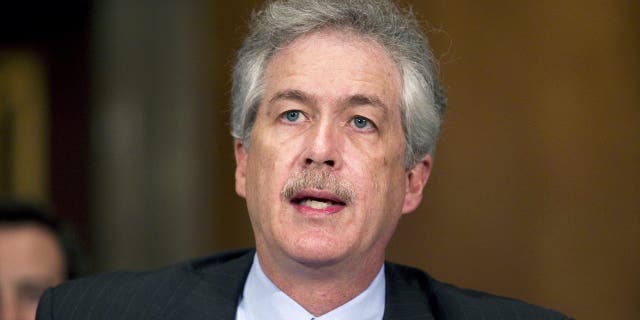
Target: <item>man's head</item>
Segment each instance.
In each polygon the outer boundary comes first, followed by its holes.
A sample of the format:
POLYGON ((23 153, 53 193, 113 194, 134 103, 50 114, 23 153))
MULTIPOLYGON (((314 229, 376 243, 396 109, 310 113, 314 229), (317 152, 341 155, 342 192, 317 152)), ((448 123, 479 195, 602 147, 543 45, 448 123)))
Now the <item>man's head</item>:
POLYGON ((401 93, 401 106, 404 135, 407 146, 404 162, 407 168, 421 160, 426 155, 434 152, 446 103, 446 99, 437 75, 437 66, 430 47, 418 23, 410 12, 402 12, 393 2, 385 0, 295 0, 293 1, 273 1, 268 3, 263 10, 254 15, 250 32, 239 52, 233 75, 231 133, 234 138, 248 142, 258 109, 264 94, 264 72, 271 58, 290 43, 302 35, 321 29, 331 29, 351 32, 362 37, 371 39, 384 47, 396 64, 402 78, 401 93))
POLYGON ((0 319, 6 320, 23 319, 35 319, 35 313, 40 296, 45 289, 64 281, 67 277, 67 264, 57 224, 38 210, 32 207, 15 203, 0 203, 0 319))
POLYGON ((318 266, 351 260, 379 262, 400 216, 415 209, 419 203, 431 168, 431 157, 438 134, 444 106, 444 99, 435 72, 435 66, 429 46, 413 16, 402 12, 390 1, 337 1, 301 0, 273 2, 255 15, 250 33, 239 53, 234 72, 233 93, 232 133, 236 140, 236 190, 247 202, 259 254, 269 254, 271 258, 318 266))

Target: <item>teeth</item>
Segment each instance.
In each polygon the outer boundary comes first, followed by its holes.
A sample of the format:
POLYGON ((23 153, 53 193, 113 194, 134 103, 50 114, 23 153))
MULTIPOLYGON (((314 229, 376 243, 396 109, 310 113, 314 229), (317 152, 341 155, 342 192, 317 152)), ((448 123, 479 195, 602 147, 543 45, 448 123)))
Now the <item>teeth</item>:
POLYGON ((308 199, 301 202, 302 205, 310 207, 314 209, 323 209, 327 208, 330 204, 330 202, 326 202, 309 199, 308 199))

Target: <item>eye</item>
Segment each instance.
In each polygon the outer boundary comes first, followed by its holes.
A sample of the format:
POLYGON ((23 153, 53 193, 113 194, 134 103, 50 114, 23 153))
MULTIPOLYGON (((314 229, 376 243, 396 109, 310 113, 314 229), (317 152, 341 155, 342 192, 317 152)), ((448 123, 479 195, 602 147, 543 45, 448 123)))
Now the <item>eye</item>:
POLYGON ((302 116, 302 112, 299 110, 287 110, 289 111, 285 111, 281 116, 282 119, 287 122, 296 122, 300 121, 302 116))
POLYGON ((370 120, 364 117, 360 116, 355 116, 352 120, 353 125, 358 129, 363 130, 371 130, 375 129, 375 127, 374 123, 370 120))
POLYGON ((18 289, 18 300, 27 305, 37 305, 38 302, 41 296, 46 289, 48 285, 40 284, 28 284, 23 286, 18 289))

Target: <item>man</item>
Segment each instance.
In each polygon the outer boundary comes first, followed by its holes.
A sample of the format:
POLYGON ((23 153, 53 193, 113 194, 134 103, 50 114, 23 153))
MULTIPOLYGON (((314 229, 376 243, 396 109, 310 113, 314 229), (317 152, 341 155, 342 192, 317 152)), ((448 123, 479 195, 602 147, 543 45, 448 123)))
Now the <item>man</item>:
POLYGON ((272 2, 255 15, 250 33, 239 53, 234 72, 232 134, 235 138, 236 192, 246 200, 256 242, 256 249, 220 254, 158 271, 145 273, 111 273, 58 287, 45 293, 38 311, 39 319, 423 319, 565 319, 561 314, 513 300, 461 289, 436 281, 420 270, 384 262, 385 249, 401 216, 414 210, 419 204, 432 167, 432 157, 444 108, 444 102, 430 49, 415 20, 388 1, 300 0, 272 2))
POLYGON ((35 319, 37 305, 41 295, 47 288, 58 284, 67 278, 67 260, 57 224, 37 209, 28 205, 11 202, 0 202, 0 320, 20 320, 35 319))

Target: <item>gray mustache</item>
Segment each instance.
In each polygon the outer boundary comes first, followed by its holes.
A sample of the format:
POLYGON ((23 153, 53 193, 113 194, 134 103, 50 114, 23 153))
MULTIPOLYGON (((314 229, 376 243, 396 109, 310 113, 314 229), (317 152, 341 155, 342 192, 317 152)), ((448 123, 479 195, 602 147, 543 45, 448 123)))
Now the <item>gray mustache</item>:
POLYGON ((329 170, 315 169, 306 169, 290 177, 281 194, 284 199, 291 199, 298 193, 305 189, 313 189, 330 191, 346 204, 352 203, 354 197, 354 193, 352 185, 346 182, 338 180, 329 170))

